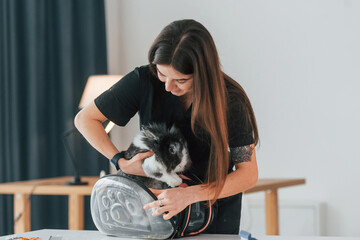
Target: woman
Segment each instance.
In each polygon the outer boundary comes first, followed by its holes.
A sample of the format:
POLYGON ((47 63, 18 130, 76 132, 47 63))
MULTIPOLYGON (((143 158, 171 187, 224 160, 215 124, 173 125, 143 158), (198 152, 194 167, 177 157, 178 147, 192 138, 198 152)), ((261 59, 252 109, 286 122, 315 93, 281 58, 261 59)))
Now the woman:
POLYGON ((164 122, 170 126, 174 124, 181 130, 188 143, 190 156, 192 160, 191 172, 203 180, 204 184, 182 188, 166 189, 158 196, 158 200, 145 205, 144 209, 157 208, 154 212, 155 216, 162 214, 164 219, 169 219, 194 202, 209 200, 213 203, 217 200, 217 214, 205 233, 230 234, 237 234, 239 230, 242 192, 256 185, 258 174, 255 151, 255 146, 258 141, 258 132, 254 114, 249 100, 245 92, 238 83, 221 71, 220 63, 214 42, 210 34, 203 25, 193 20, 179 20, 167 25, 155 40, 149 51, 149 65, 137 68, 79 112, 75 119, 75 125, 91 145, 121 168, 127 174, 144 175, 141 165, 141 160, 152 155, 150 152, 138 154, 128 161, 118 156, 119 151, 112 143, 102 127, 102 123, 108 119, 123 127, 137 112, 140 117, 140 124, 144 125, 154 122, 164 122))

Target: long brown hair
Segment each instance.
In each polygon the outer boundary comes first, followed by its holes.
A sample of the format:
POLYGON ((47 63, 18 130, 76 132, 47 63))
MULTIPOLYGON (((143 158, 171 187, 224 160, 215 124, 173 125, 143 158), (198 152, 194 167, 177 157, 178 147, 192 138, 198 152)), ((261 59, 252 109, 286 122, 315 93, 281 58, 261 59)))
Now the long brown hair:
POLYGON ((234 92, 241 98, 242 107, 246 110, 253 132, 255 144, 258 142, 258 135, 256 123, 253 111, 249 100, 245 92, 238 83, 222 72, 218 55, 215 44, 210 34, 204 26, 194 20, 181 20, 173 22, 164 28, 155 40, 149 51, 148 57, 151 71, 156 75, 156 64, 170 65, 179 72, 186 75, 193 74, 193 95, 191 123, 192 130, 195 135, 197 134, 196 129, 199 127, 207 133, 210 139, 210 151, 209 162, 205 181, 211 186, 215 188, 215 195, 211 203, 215 202, 220 193, 225 181, 229 166, 228 118, 227 113, 229 100, 228 95, 234 92), (230 86, 231 92, 228 91, 227 85, 230 86))

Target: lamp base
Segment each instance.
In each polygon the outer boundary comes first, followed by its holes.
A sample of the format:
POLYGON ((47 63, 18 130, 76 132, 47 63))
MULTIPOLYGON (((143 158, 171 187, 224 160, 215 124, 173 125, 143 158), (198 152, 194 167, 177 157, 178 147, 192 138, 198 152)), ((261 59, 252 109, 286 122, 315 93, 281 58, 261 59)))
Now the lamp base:
POLYGON ((73 177, 73 180, 71 182, 67 182, 64 184, 69 185, 74 185, 72 186, 79 185, 88 185, 88 182, 82 182, 80 177, 73 177))

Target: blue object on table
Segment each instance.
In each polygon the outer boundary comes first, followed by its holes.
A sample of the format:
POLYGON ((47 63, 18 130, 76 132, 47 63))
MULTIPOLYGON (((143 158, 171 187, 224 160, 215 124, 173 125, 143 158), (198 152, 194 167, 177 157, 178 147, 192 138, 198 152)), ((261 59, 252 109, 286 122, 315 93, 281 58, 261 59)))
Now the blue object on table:
POLYGON ((247 232, 243 230, 242 229, 239 233, 239 236, 241 240, 257 240, 256 238, 252 238, 250 233, 247 232))

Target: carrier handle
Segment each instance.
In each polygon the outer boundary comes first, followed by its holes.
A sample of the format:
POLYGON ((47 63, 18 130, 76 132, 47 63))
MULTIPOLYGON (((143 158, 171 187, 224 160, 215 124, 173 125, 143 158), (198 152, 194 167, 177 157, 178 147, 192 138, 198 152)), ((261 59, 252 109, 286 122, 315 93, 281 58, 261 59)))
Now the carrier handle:
POLYGON ((161 194, 164 190, 167 190, 165 189, 160 189, 148 188, 156 197, 161 194))

